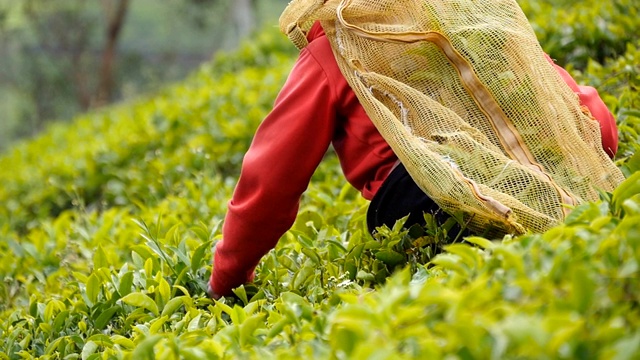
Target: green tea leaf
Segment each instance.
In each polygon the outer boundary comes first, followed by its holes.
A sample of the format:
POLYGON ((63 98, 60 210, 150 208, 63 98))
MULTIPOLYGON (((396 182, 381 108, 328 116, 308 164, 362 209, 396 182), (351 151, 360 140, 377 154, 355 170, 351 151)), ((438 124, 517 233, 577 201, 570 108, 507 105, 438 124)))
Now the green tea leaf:
POLYGON ((162 306, 168 302, 171 297, 171 288, 168 282, 161 275, 161 273, 158 273, 159 277, 158 275, 159 281, 158 279, 157 294, 156 301, 162 306))
POLYGON ((232 290, 235 295, 242 301, 245 306, 249 303, 249 302, 245 288, 243 285, 240 286, 232 290))
POLYGON ((199 246, 193 253, 191 260, 191 269, 194 273, 206 264, 203 264, 203 260, 207 252, 210 251, 211 242, 207 241, 199 246))
MULTIPOLYGON (((46 355, 51 355, 55 352, 58 351, 58 348, 60 345, 65 339, 64 337, 60 337, 56 339, 49 344, 46 349, 45 352, 46 355)), ((22 346, 23 348, 26 346, 22 346)))
POLYGON ((96 319, 94 323, 95 328, 101 330, 105 328, 105 327, 117 312, 123 309, 119 306, 113 306, 101 312, 99 316, 96 319))
POLYGON ((120 279, 119 285, 118 288, 118 293, 119 293, 121 297, 127 295, 131 293, 134 277, 134 275, 132 271, 131 271, 124 273, 120 279))
POLYGON ((171 299, 167 302, 162 311, 161 316, 169 316, 173 314, 178 308, 184 304, 186 297, 187 296, 180 296, 171 299))
POLYGON ((142 308, 151 311, 154 315, 158 315, 158 307, 156 303, 147 295, 140 292, 135 292, 127 295, 122 298, 121 297, 121 301, 129 305, 142 308))
POLYGON ((113 346, 114 343, 110 337, 104 334, 95 334, 88 338, 87 341, 90 341, 95 343, 100 346, 106 347, 109 346, 113 346))
POLYGON ((145 261, 144 266, 145 274, 147 278, 147 279, 152 278, 153 271, 154 267, 154 263, 152 258, 149 258, 145 261))
POLYGON ((135 346, 134 342, 131 340, 123 336, 119 335, 116 334, 111 337, 111 339, 113 343, 123 347, 126 349, 130 350, 134 348, 135 346))
POLYGON ((82 360, 86 360, 88 359, 90 355, 94 354, 97 349, 98 349, 98 345, 95 342, 91 341, 87 341, 83 348, 82 349, 81 356, 82 360))
POLYGON ((431 262, 436 265, 438 265, 442 267, 456 272, 462 275, 467 275, 467 271, 463 265, 461 260, 458 256, 454 256, 449 254, 440 254, 434 258, 431 262))
POLYGON ((98 245, 93 257, 93 261, 94 269, 107 268, 109 267, 109 263, 105 252, 101 245, 98 245))
POLYGON ((52 330, 53 332, 57 332, 61 331, 65 322, 69 316, 70 312, 69 310, 63 310, 57 315, 53 323, 53 327, 52 330))
POLYGON ((89 277, 86 286, 86 293, 89 300, 92 304, 95 304, 101 291, 101 283, 98 277, 94 272, 89 277))
POLYGON ((636 172, 624 181, 613 191, 612 196, 612 204, 619 214, 622 210, 622 205, 624 201, 630 198, 635 195, 640 193, 640 172, 636 172))
POLYGON ((131 354, 132 359, 144 359, 153 360, 155 357, 154 346, 163 339, 160 335, 153 335, 146 338, 137 345, 131 354))
POLYGON ((484 249, 490 249, 494 247, 495 245, 493 242, 487 239, 480 237, 475 236, 471 236, 469 237, 465 237, 464 240, 468 242, 476 245, 484 249))
POLYGON ((321 264, 322 262, 319 255, 313 250, 312 249, 303 247, 301 250, 302 252, 303 253, 308 257, 316 264, 321 264))
POLYGON ((155 334, 161 331, 164 324, 166 324, 169 318, 169 317, 165 315, 152 321, 149 328, 149 333, 151 334, 155 334))
POLYGON ((258 314, 249 317, 244 321, 240 327, 239 336, 240 344, 243 346, 256 343, 258 342, 254 335, 255 331, 264 327, 264 314, 258 314))
POLYGON ((405 256, 395 251, 391 250, 381 250, 375 253, 375 257, 383 262, 389 266, 393 267, 402 263, 405 262, 405 256))

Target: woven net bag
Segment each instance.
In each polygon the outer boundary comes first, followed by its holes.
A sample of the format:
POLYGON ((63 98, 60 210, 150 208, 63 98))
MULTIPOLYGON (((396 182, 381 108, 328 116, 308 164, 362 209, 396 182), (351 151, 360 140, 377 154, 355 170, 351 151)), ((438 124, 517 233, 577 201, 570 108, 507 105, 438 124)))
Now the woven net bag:
POLYGON ((421 189, 448 213, 462 213, 470 228, 477 231, 492 229, 497 233, 517 233, 543 231, 563 220, 573 205, 599 199, 598 190, 611 191, 624 177, 601 148, 599 125, 547 60, 527 20, 515 0, 293 0, 280 17, 280 28, 301 49, 307 44, 305 34, 315 21, 320 21, 330 42, 339 67, 372 121, 421 189))

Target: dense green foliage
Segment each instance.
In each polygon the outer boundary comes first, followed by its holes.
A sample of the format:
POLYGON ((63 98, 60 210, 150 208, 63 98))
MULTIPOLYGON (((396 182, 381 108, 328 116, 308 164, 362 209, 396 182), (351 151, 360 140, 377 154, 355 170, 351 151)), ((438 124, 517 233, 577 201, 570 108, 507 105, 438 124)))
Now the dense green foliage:
MULTIPOLYGON (((205 284, 211 269, 211 248, 220 237, 220 224, 245 151, 259 122, 265 116, 296 55, 285 38, 271 30, 234 53, 220 56, 182 83, 164 90, 161 94, 76 118, 72 124, 53 126, 35 140, 16 145, 0 159, 0 359, 41 358, 339 358, 603 358, 632 359, 640 352, 640 212, 640 137, 640 40, 622 32, 612 32, 610 58, 584 61, 580 71, 572 70, 579 81, 596 86, 619 120, 621 143, 617 162, 630 178, 599 202, 578 207, 565 223, 545 233, 491 240, 481 238, 449 239, 445 228, 383 229, 374 241, 363 226, 366 203, 342 178, 336 157, 328 154, 304 197, 296 224, 258 266, 255 283, 236 289, 236 296, 214 301, 205 297, 205 284)), ((566 36, 574 48, 593 49, 592 39, 577 30, 568 35, 558 21, 543 22, 542 15, 549 15, 547 2, 537 1, 527 7, 545 47, 566 36)), ((626 10, 607 11, 616 21, 638 27, 630 1, 626 10)), ((571 14, 574 7, 566 6, 556 5, 558 13, 571 14)), ((609 6, 587 1, 593 11, 609 6)), ((572 27, 579 28, 578 18, 568 18, 572 27)))
POLYGON ((537 35, 546 52, 562 66, 569 65, 576 68, 583 69, 591 59, 602 63, 608 58, 615 58, 626 52, 626 43, 638 40, 638 28, 637 19, 640 14, 640 3, 634 0, 594 1, 552 0, 524 1, 518 1, 530 20, 537 35))

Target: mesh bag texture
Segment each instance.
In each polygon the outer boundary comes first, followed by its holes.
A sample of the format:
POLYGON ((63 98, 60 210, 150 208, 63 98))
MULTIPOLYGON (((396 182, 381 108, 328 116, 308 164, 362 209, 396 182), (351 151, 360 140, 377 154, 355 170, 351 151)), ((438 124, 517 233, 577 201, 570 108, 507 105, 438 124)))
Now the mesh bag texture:
POLYGON ((623 175, 601 148, 599 125, 548 61, 528 21, 515 0, 293 0, 281 15, 280 26, 299 49, 307 44, 305 35, 315 21, 320 21, 330 42, 339 67, 372 121, 421 189, 448 213, 461 213, 471 229, 478 231, 494 229, 496 233, 541 232, 563 220, 575 204, 599 199, 598 190, 610 191, 623 180, 623 175))

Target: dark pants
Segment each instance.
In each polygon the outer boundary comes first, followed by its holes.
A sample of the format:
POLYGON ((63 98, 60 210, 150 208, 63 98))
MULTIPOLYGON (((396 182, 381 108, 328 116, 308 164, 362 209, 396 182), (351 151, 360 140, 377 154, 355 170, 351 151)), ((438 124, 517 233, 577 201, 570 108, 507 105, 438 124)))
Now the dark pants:
POLYGON ((450 216, 443 211, 439 206, 418 187, 402 164, 398 164, 389 175, 372 200, 367 213, 367 223, 369 231, 373 234, 377 227, 386 225, 391 229, 396 221, 408 215, 409 216, 403 227, 408 228, 415 224, 426 225, 424 218, 424 213, 427 212, 433 214, 438 224, 443 224, 450 216))

